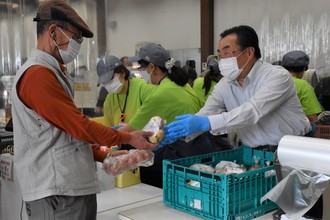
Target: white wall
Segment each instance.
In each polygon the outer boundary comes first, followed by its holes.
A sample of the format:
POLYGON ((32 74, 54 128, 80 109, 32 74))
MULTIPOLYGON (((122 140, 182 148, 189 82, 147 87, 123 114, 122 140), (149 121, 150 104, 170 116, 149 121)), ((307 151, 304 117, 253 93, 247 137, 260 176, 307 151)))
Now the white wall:
POLYGON ((195 48, 200 48, 200 0, 140 0, 107 0, 108 16, 106 23, 108 24, 107 31, 107 51, 119 57, 126 55, 135 55, 135 46, 140 42, 146 42, 144 41, 159 43, 165 48, 169 50, 195 48), (112 29, 108 25, 115 20, 117 26, 112 29))
POLYGON ((260 47, 262 51, 262 57, 265 61, 272 62, 281 59, 284 54, 291 50, 304 50, 311 58, 311 67, 317 67, 323 65, 329 66, 330 62, 329 58, 330 50, 329 40, 330 34, 330 2, 325 0, 250 0, 215 0, 215 19, 214 23, 215 31, 215 47, 217 46, 219 38, 219 34, 224 30, 233 26, 244 24, 253 27, 259 35, 260 47))

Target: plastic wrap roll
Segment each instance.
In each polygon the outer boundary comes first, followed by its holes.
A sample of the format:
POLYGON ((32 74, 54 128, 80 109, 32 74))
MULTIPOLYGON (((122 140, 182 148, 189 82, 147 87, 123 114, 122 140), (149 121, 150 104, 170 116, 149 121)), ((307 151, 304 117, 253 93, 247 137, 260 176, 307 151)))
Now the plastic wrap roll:
POLYGON ((303 170, 308 170, 321 173, 330 175, 330 140, 324 139, 307 137, 297 136, 293 136, 287 135, 282 138, 278 146, 278 157, 279 161, 282 166, 288 166, 296 169, 303 170))

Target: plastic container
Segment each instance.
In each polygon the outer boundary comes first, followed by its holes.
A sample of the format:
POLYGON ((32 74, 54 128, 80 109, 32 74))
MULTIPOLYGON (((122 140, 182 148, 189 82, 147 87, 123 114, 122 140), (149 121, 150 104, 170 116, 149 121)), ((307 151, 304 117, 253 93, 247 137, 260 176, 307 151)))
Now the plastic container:
POLYGON ((128 171, 115 177, 115 187, 120 188, 122 188, 134 185, 140 183, 141 183, 140 176, 140 170, 141 169, 137 168, 132 171, 128 171))
POLYGON ((317 138, 330 139, 330 125, 317 125, 316 135, 315 135, 317 138))
POLYGON ((277 208, 277 205, 270 200, 260 203, 260 198, 264 195, 276 185, 276 173, 273 165, 265 165, 274 161, 274 153, 260 150, 253 150, 247 147, 240 147, 236 149, 207 154, 169 161, 170 160, 163 160, 163 202, 171 207, 203 218, 208 219, 234 219, 238 220, 255 218, 277 208), (196 163, 200 163, 214 166, 221 160, 233 161, 248 166, 254 166, 254 155, 259 157, 261 168, 239 174, 216 174, 190 169, 189 166, 196 163), (199 184, 190 185, 191 181, 199 184))

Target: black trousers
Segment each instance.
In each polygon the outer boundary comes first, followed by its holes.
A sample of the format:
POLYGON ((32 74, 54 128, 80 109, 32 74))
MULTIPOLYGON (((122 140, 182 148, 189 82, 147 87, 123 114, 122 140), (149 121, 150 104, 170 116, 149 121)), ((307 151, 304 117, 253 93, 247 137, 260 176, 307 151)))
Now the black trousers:
POLYGON ((162 188, 163 182, 162 163, 164 159, 172 160, 209 153, 233 148, 229 143, 227 136, 214 136, 208 132, 206 132, 195 139, 189 142, 179 140, 173 144, 167 145, 155 152, 154 164, 149 167, 140 167, 140 172, 141 182, 147 184, 160 188, 162 188))

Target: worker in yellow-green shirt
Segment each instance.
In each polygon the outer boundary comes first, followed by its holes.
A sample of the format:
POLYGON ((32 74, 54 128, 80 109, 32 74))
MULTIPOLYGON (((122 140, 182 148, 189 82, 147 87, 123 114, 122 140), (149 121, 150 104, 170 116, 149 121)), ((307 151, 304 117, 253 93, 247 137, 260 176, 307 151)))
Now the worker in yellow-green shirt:
POLYGON ((130 78, 130 72, 121 62, 117 57, 110 55, 106 55, 101 57, 97 64, 97 73, 99 77, 98 84, 102 84, 107 90, 109 92, 103 105, 103 124, 107 126, 114 127, 112 126, 118 127, 130 121, 133 117, 139 108, 149 95, 153 93, 155 86, 151 84, 147 84, 145 80, 136 78, 130 78))
MULTIPOLYGON (((148 67, 146 69, 150 76, 150 80, 156 87, 152 94, 146 99, 130 121, 124 126, 118 129, 121 131, 126 131, 130 132, 136 130, 141 130, 150 120, 153 116, 158 116, 168 123, 176 120, 175 116, 183 114, 195 114, 201 107, 200 102, 195 92, 188 83, 188 77, 182 68, 175 66, 175 60, 170 55, 168 51, 161 46, 157 44, 150 43, 143 47, 139 53, 139 65, 148 67)), ((140 167, 140 172, 141 182, 157 187, 162 187, 162 160, 167 159, 179 158, 206 153, 204 150, 211 149, 204 146, 207 144, 196 144, 196 147, 180 140, 172 145, 165 144, 163 139, 158 146, 164 146, 155 151, 154 165, 147 167, 140 167)))
POLYGON ((214 87, 220 80, 223 77, 220 72, 216 58, 212 58, 208 63, 208 68, 206 72, 204 77, 199 77, 194 81, 193 88, 195 91, 202 105, 203 107, 208 97, 212 92, 214 88, 214 87))
POLYGON ((283 56, 281 65, 289 71, 293 78, 295 85, 297 94, 303 109, 311 124, 313 125, 317 120, 317 115, 322 112, 321 104, 319 103, 313 88, 306 80, 301 79, 304 73, 308 68, 309 62, 309 58, 305 52, 301 51, 291 51, 283 56))

